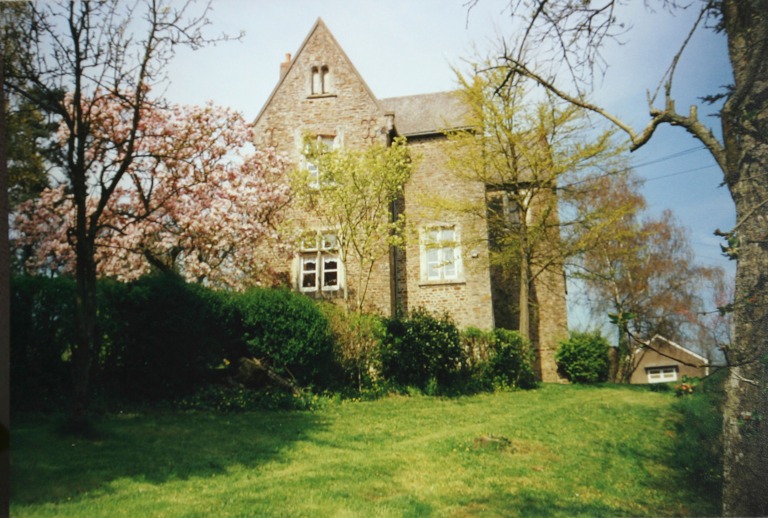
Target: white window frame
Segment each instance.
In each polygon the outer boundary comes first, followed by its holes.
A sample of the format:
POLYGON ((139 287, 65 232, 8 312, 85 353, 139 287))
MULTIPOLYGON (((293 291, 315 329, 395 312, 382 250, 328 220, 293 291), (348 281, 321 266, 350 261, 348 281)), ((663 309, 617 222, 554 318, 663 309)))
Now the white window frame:
POLYGON ((646 374, 648 383, 665 383, 678 381, 678 367, 673 365, 666 365, 668 366, 650 367, 646 367, 646 374))
POLYGON ((425 284, 437 284, 463 282, 463 268, 459 229, 457 225, 432 225, 422 229, 420 242, 421 270, 421 281, 425 284))
POLYGON ((298 287, 300 291, 305 293, 318 292, 333 292, 341 290, 344 280, 337 238, 334 232, 318 232, 306 236, 301 248, 299 256, 298 287), (306 282, 311 276, 315 277, 313 283, 306 282), (330 276, 335 279, 335 283, 328 283, 330 276), (307 268, 310 264, 313 268, 307 268))

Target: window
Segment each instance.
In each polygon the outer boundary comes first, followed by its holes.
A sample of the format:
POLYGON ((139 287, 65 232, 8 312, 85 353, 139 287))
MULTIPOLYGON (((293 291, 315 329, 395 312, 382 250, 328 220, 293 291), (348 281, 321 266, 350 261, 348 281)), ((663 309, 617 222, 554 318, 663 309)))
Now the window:
POLYGON ((313 66, 311 69, 311 84, 310 95, 324 95, 330 93, 330 81, 329 68, 325 65, 320 66, 313 66))
POLYGON ((456 281, 460 280, 462 274, 461 269, 461 253, 457 233, 455 226, 428 227, 423 233, 422 240, 422 281, 429 282, 456 281))
MULTIPOLYGON (((321 185, 320 171, 316 164, 305 157, 304 161, 308 176, 308 186, 314 189, 319 189, 321 185)), ((327 150, 329 151, 335 149, 336 145, 336 140, 334 136, 324 135, 317 135, 317 142, 318 146, 322 152, 327 150)), ((308 147, 305 152, 309 150, 308 147)))
POLYGON ((300 256, 299 288, 301 292, 335 291, 340 290, 341 280, 341 270, 338 252, 338 243, 335 234, 329 233, 321 233, 317 234, 310 234, 304 239, 300 256))
POLYGON ((677 381, 678 377, 678 370, 677 366, 666 366, 664 367, 652 367, 646 368, 648 383, 660 383, 677 381))

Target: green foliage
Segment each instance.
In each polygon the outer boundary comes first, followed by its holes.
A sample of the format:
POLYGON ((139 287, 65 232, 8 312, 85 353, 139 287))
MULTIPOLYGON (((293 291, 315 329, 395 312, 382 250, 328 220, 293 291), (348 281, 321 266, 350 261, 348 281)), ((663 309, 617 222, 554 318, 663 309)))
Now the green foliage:
POLYGON ((379 316, 349 311, 335 304, 325 303, 320 306, 321 310, 328 320, 330 325, 334 346, 334 356, 342 368, 345 385, 350 384, 356 386, 358 392, 373 389, 381 368, 379 362, 378 352, 384 332, 384 323, 379 316))
POLYGON ((464 355, 462 350, 458 331, 454 323, 448 315, 436 318, 420 307, 412 312, 409 317, 389 319, 385 321, 385 333, 381 349, 381 364, 384 377, 402 385, 411 385, 433 393, 443 389, 455 387, 461 376, 464 355))
POLYGON ((211 368, 221 362, 222 356, 213 310, 216 298, 213 292, 197 285, 187 283, 177 275, 157 274, 144 277, 128 284, 106 281, 100 283, 100 306, 99 321, 102 337, 97 374, 108 393, 131 399, 150 400, 167 398, 189 393, 208 381, 211 368))
POLYGON ((315 303, 306 296, 283 289, 254 288, 242 293, 230 293, 224 302, 220 314, 221 324, 229 335, 229 349, 243 351, 246 355, 257 358, 265 362, 280 375, 295 379, 301 386, 312 385, 327 387, 332 384, 334 369, 332 338, 328 322, 315 303))
POLYGON ((29 409, 39 407, 47 409, 59 404, 64 388, 68 386, 68 356, 74 341, 75 283, 69 278, 15 277, 11 280, 11 312, 10 316, 11 348, 10 374, 12 382, 11 399, 14 408, 29 409))
POLYGON ((533 367, 534 359, 534 353, 529 344, 519 332, 502 329, 497 329, 488 332, 473 328, 467 328, 461 335, 461 340, 466 356, 466 362, 471 368, 474 388, 485 390, 492 390, 502 388, 535 388, 536 382, 533 367))
POLYGON ((535 360, 534 353, 529 344, 518 332, 501 329, 494 329, 494 335, 495 339, 493 351, 488 360, 488 371, 495 383, 505 386, 528 389, 536 386, 533 364, 535 360))
POLYGON ((345 265, 355 264, 356 268, 347 268, 348 289, 351 295, 350 305, 360 312, 364 306, 374 264, 388 256, 391 246, 403 244, 404 216, 396 213, 396 220, 392 222, 391 205, 402 193, 403 188, 411 175, 412 161, 404 138, 396 138, 390 146, 372 145, 362 150, 349 148, 329 149, 323 142, 306 136, 305 141, 305 157, 316 169, 316 176, 311 178, 307 170, 295 172, 292 185, 297 201, 313 212, 321 226, 333 229, 338 239, 340 258, 345 265))
POLYGON ((577 383, 593 383, 607 381, 609 372, 609 345, 606 339, 598 332, 571 332, 569 339, 561 342, 555 357, 560 372, 571 381, 577 383))

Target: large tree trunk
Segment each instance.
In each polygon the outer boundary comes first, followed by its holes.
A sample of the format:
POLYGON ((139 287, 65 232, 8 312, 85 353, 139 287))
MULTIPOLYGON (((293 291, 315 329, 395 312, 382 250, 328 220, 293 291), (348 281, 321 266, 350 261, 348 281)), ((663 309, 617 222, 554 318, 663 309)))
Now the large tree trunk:
POLYGON ((91 369, 92 361, 96 349, 97 287, 97 277, 94 244, 89 238, 86 210, 86 198, 84 188, 81 195, 76 191, 76 197, 81 199, 83 203, 78 203, 76 229, 76 268, 75 343, 72 348, 71 365, 73 396, 70 418, 70 429, 76 433, 85 433, 88 429, 91 369))
POLYGON ((768 108, 768 61, 765 57, 768 50, 768 0, 731 0, 723 3, 723 12, 735 87, 722 112, 723 131, 728 165, 725 178, 735 203, 737 224, 731 239, 738 239, 738 260, 734 309, 734 334, 728 357, 731 366, 726 388, 723 435, 724 445, 724 479, 723 512, 730 516, 768 516, 768 108))

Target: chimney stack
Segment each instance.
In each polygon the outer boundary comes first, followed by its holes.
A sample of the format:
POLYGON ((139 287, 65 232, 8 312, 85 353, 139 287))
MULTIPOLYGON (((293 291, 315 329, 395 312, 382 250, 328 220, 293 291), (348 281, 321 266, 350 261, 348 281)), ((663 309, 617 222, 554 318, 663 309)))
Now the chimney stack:
POLYGON ((290 66, 291 62, 291 54, 286 52, 285 57, 285 61, 280 64, 280 79, 282 79, 290 66))

